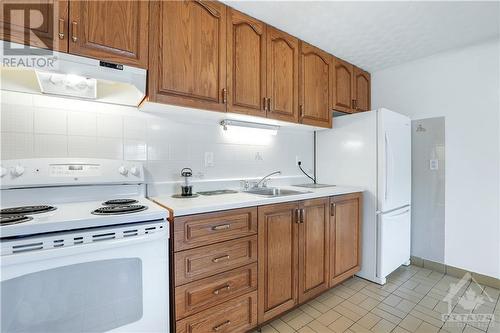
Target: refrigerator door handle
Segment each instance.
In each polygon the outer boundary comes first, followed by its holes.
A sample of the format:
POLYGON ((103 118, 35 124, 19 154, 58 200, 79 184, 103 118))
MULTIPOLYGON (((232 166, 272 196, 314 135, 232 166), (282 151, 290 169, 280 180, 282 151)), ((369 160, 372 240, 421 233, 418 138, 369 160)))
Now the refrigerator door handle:
POLYGON ((388 166, 389 168, 388 161, 388 139, 387 132, 385 132, 384 135, 384 141, 385 145, 384 149, 385 157, 385 168, 384 166, 385 174, 385 180, 384 178, 385 186, 384 197, 386 202, 388 195, 388 166))

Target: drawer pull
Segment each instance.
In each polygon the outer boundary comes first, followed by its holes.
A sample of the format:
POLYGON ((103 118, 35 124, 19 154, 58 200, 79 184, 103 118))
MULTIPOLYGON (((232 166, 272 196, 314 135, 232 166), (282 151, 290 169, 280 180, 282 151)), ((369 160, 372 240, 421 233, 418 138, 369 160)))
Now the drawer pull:
POLYGON ((225 230, 230 228, 230 224, 224 224, 220 225, 214 226, 211 228, 214 232, 215 231, 225 230))
POLYGON ((230 290, 230 286, 231 285, 227 284, 226 285, 213 291, 214 296, 215 295, 219 295, 221 293, 219 292, 228 291, 230 290))
POLYGON ((220 262, 221 261, 228 260, 230 258, 229 255, 226 255, 212 259, 213 262, 216 263, 220 262))
POLYGON ((214 327, 213 326, 213 331, 217 332, 224 328, 226 326, 230 324, 231 322, 230 320, 226 320, 226 321, 214 327))

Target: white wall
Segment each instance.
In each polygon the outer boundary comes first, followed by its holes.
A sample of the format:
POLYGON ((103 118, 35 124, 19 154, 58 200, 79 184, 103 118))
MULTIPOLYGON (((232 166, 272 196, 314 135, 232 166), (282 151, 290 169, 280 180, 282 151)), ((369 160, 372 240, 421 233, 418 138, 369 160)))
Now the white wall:
POLYGON ((214 121, 207 121, 203 123, 182 122, 168 114, 147 113, 136 108, 119 106, 53 97, 7 92, 1 93, 1 159, 44 157, 90 157, 120 159, 143 161, 150 173, 149 181, 161 182, 178 180, 180 171, 184 167, 191 167, 198 178, 209 179, 245 178, 258 177, 279 169, 287 176, 301 175, 294 160, 299 155, 307 168, 312 168, 313 154, 313 135, 311 131, 307 132, 294 129, 283 128, 266 144, 240 144, 222 135, 221 127, 214 121), (211 167, 205 167, 204 158, 205 152, 213 152, 215 165, 211 167))
POLYGON ((402 65, 372 73, 373 97, 373 107, 383 106, 406 114, 413 119, 419 119, 442 116, 446 118, 446 142, 445 257, 444 263, 495 277, 500 277, 500 232, 499 228, 500 204, 500 124, 499 81, 500 43, 498 40, 487 43, 440 54, 402 65))

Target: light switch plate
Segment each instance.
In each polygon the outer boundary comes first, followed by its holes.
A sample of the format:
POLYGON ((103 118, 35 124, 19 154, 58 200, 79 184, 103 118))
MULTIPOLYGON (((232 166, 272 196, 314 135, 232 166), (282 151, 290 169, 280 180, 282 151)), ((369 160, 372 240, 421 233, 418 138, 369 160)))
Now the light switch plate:
POLYGON ((439 163, 437 159, 433 159, 429 160, 429 169, 432 170, 438 170, 439 168, 439 163))
POLYGON ((212 152, 206 152, 204 153, 205 167, 213 167, 215 166, 214 159, 214 153, 212 152))

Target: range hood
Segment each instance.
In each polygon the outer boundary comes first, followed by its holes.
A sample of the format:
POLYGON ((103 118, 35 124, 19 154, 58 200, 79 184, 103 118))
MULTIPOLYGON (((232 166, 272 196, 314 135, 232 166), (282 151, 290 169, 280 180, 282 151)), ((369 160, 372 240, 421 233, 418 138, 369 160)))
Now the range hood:
POLYGON ((0 66, 1 90, 69 97, 93 101, 131 106, 138 106, 145 97, 146 89, 147 71, 142 69, 54 51, 25 46, 20 44, 0 41, 2 62, 0 66))

